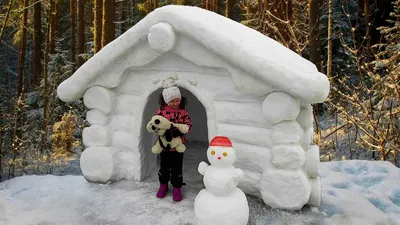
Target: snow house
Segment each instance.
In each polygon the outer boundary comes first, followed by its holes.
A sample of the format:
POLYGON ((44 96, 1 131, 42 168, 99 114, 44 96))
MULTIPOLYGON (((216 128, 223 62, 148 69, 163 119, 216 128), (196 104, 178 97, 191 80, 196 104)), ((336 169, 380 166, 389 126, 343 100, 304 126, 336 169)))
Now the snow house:
POLYGON ((83 130, 83 142, 86 148, 81 157, 80 163, 83 175, 90 182, 103 182, 131 179, 141 181, 157 171, 157 156, 151 152, 154 136, 146 131, 145 126, 157 109, 158 97, 164 87, 177 85, 188 100, 188 108, 193 124, 193 130, 187 137, 187 141, 209 142, 216 134, 230 137, 237 155, 237 160, 234 166, 243 170, 244 176, 238 187, 247 194, 260 197, 265 203, 273 208, 296 210, 306 205, 319 206, 321 196, 321 185, 319 171, 319 147, 313 144, 313 121, 311 104, 324 102, 329 92, 329 82, 327 77, 318 71, 315 65, 268 37, 239 23, 212 12, 197 7, 169 5, 156 9, 123 34, 107 45, 85 63, 69 78, 60 84, 57 91, 60 99, 67 102, 82 98, 87 109, 87 120, 91 125, 83 130))

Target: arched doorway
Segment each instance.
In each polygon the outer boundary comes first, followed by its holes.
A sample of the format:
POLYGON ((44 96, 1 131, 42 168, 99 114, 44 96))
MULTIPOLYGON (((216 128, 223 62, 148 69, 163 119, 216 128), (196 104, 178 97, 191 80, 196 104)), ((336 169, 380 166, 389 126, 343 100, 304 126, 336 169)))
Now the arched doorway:
MULTIPOLYGON (((184 166, 183 170, 184 182, 199 185, 202 180, 202 176, 197 172, 198 164, 202 161, 207 161, 206 152, 208 145, 208 137, 209 135, 206 109, 196 96, 186 88, 180 87, 181 93, 187 100, 187 105, 186 107, 190 115, 193 127, 192 131, 186 136, 187 142, 187 149, 184 155, 184 166)), ((151 149, 155 142, 157 137, 154 135, 146 131, 146 126, 148 122, 155 113, 159 106, 159 99, 162 92, 162 88, 159 88, 149 95, 147 102, 143 111, 139 146, 141 154, 141 172, 145 177, 152 176, 157 176, 158 167, 157 158, 151 151, 151 149)))

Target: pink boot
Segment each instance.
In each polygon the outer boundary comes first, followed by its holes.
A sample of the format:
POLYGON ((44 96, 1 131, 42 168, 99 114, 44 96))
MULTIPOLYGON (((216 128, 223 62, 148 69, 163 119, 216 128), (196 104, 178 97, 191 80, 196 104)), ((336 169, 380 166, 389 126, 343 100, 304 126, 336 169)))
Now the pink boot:
POLYGON ((164 198, 166 195, 168 191, 168 184, 160 184, 160 186, 156 196, 158 197, 156 198, 164 198))
POLYGON ((181 201, 182 199, 181 188, 173 188, 173 200, 176 201, 181 201))

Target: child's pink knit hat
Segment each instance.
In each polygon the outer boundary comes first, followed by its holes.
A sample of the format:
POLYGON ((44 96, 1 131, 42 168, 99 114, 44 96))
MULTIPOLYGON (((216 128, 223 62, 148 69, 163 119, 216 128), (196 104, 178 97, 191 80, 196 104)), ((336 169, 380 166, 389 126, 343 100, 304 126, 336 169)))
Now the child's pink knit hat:
POLYGON ((172 100, 176 98, 182 99, 181 98, 181 94, 179 88, 175 86, 173 86, 171 87, 165 88, 162 93, 164 101, 167 103, 168 103, 172 100))

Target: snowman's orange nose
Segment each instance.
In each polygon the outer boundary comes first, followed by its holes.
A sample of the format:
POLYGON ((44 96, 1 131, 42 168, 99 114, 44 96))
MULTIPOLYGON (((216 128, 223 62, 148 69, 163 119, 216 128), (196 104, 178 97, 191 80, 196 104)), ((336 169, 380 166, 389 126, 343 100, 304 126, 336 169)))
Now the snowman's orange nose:
POLYGON ((221 156, 220 157, 219 155, 218 160, 221 160, 221 156))

